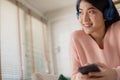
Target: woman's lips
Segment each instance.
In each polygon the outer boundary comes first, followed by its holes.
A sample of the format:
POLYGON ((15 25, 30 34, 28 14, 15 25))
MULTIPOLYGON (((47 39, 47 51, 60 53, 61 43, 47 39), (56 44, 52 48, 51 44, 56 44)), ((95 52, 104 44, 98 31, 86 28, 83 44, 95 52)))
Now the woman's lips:
POLYGON ((85 28, 90 28, 92 26, 90 25, 84 25, 85 28))

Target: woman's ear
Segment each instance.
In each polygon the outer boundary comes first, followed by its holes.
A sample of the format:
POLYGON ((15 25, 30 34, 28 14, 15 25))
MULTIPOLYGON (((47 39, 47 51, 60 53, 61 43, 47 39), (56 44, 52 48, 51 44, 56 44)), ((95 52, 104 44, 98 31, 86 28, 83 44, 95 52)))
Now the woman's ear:
POLYGON ((106 21, 106 19, 103 20, 106 21))

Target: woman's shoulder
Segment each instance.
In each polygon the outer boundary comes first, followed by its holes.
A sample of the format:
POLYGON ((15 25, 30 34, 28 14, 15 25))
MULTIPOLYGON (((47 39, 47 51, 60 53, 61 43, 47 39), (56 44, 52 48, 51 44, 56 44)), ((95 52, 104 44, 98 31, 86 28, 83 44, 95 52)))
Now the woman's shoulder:
POLYGON ((116 29, 120 29, 120 20, 118 21, 114 23, 113 23, 111 27, 115 28, 116 29))
POLYGON ((77 37, 76 38, 81 37, 85 35, 85 32, 82 30, 77 30, 72 33, 72 37, 75 37, 73 38, 77 37))
POLYGON ((120 20, 112 24, 110 28, 109 27, 109 31, 114 33, 115 34, 119 35, 120 33, 120 20))

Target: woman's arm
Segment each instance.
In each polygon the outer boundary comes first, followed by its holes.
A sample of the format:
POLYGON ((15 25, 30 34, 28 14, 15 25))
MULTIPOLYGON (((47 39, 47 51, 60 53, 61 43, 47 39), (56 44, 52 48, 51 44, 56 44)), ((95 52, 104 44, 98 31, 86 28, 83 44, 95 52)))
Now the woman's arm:
POLYGON ((117 80, 120 80, 120 66, 116 67, 118 68, 114 68, 117 73, 117 80))
POLYGON ((76 38, 76 36, 77 35, 73 34, 71 39, 70 42, 70 47, 69 45, 70 49, 69 48, 70 52, 70 57, 72 70, 72 78, 71 76, 72 79, 70 80, 81 80, 79 79, 81 74, 80 73, 79 71, 78 73, 78 67, 82 66, 81 65, 80 61, 81 63, 79 56, 81 52, 79 51, 81 51, 80 48, 78 52, 78 46, 76 46, 80 43, 79 42, 76 38), (78 55, 78 53, 79 53, 79 54, 78 55))

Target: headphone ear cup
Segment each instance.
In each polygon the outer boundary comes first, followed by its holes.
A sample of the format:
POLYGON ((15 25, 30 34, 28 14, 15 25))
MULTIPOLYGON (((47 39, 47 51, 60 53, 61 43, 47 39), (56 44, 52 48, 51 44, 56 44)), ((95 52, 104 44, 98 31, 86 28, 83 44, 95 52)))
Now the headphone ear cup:
POLYGON ((114 12, 113 8, 109 7, 111 8, 106 8, 106 10, 104 12, 104 16, 106 20, 110 20, 114 19, 114 12))
POLYGON ((79 18, 79 14, 78 10, 76 14, 77 18, 78 20, 79 18))
POLYGON ((116 14, 115 15, 116 12, 115 11, 116 9, 113 2, 111 1, 113 0, 108 0, 109 6, 109 7, 105 9, 104 13, 106 21, 107 20, 113 20, 116 14))

